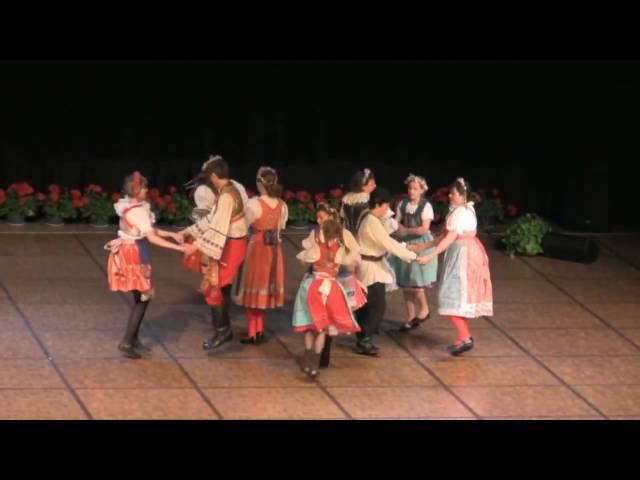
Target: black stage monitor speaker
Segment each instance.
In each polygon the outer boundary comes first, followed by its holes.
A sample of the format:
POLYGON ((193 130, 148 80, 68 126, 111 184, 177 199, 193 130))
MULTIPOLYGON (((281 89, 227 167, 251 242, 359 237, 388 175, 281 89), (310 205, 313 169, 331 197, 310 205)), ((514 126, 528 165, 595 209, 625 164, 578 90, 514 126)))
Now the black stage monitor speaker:
POLYGON ((547 257, 581 263, 592 263, 598 258, 599 252, 599 247, 592 238, 583 236, 559 234, 560 233, 549 232, 544 237, 542 243, 543 255, 547 257))

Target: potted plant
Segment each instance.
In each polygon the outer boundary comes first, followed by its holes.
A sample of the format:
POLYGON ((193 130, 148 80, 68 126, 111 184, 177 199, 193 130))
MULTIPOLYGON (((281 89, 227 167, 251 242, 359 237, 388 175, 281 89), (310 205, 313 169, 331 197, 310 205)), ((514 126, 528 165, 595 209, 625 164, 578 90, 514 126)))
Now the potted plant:
POLYGON ((477 215, 479 226, 490 226, 494 225, 499 221, 503 221, 505 210, 502 201, 499 189, 493 188, 491 197, 484 195, 484 189, 480 189, 472 194, 472 199, 475 203, 474 207, 477 215))
POLYGON ((287 202, 289 217, 288 225, 292 228, 297 229, 308 229, 310 222, 315 221, 315 208, 309 193, 305 191, 299 191, 292 197, 289 192, 285 192, 285 198, 287 202))
POLYGON ((109 226, 109 220, 114 214, 113 203, 111 199, 107 197, 107 193, 99 185, 91 184, 85 188, 85 193, 82 197, 78 198, 76 193, 77 204, 82 218, 88 219, 91 225, 96 228, 103 228, 109 226))
POLYGON ((37 204, 33 195, 34 191, 32 186, 25 182, 13 183, 0 197, 4 200, 0 204, 0 216, 7 216, 7 222, 11 225, 20 226, 25 224, 25 218, 31 217, 35 216, 37 204))
POLYGON ((550 229, 548 222, 534 214, 527 214, 522 216, 511 226, 507 229, 502 238, 502 242, 506 247, 506 252, 512 259, 516 254, 532 256, 543 253, 542 245, 544 237, 550 229))
POLYGON ((56 184, 48 186, 49 195, 38 194, 37 199, 41 202, 42 210, 45 215, 45 223, 50 226, 60 226, 64 225, 64 220, 73 219, 77 217, 78 213, 67 190, 64 194, 60 194, 60 187, 56 184))
POLYGON ((195 205, 187 195, 177 192, 175 187, 169 187, 168 191, 170 194, 165 196, 166 207, 163 211, 166 220, 177 228, 183 228, 189 226, 191 223, 190 218, 195 205))

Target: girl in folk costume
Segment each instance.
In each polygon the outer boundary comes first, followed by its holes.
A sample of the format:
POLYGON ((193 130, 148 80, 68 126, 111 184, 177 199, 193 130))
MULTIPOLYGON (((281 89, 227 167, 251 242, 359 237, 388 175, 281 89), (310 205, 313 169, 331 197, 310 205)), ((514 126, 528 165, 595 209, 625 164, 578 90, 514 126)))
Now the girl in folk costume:
POLYGON ((137 171, 125 178, 123 190, 126 195, 113 206, 120 219, 120 228, 118 232, 118 239, 110 241, 104 248, 110 251, 108 262, 108 283, 111 291, 133 292, 134 305, 130 314, 125 335, 118 348, 126 357, 136 359, 141 358, 141 354, 150 351, 139 341, 139 330, 148 305, 153 295, 149 246, 147 240, 156 245, 182 252, 194 251, 196 247, 177 245, 161 238, 172 238, 181 244, 182 240, 178 234, 153 228, 155 219, 146 200, 148 185, 147 179, 137 171))
POLYGON ((467 319, 493 315, 493 300, 488 258, 483 245, 476 236, 477 220, 473 203, 467 201, 470 194, 470 185, 462 178, 458 178, 450 187, 449 197, 451 202, 451 208, 446 220, 446 231, 434 241, 419 245, 413 245, 412 248, 418 251, 435 247, 430 253, 419 259, 420 263, 427 263, 436 258, 438 254, 445 252, 438 298, 439 306, 438 311, 440 315, 449 315, 458 333, 457 341, 448 348, 452 355, 458 355, 473 348, 474 342, 468 327, 467 319))
MULTIPOLYGON (((193 198, 196 205, 192 212, 191 219, 195 224, 208 215, 213 213, 215 209, 218 195, 215 187, 204 173, 206 162, 202 166, 201 173, 184 186, 188 189, 195 189, 193 192, 193 198)), ((182 262, 184 267, 197 273, 201 273, 208 265, 207 257, 202 255, 197 249, 193 254, 188 255, 184 255, 182 262)), ((245 206, 249 198, 243 186, 234 180, 229 180, 241 194, 245 206)), ((196 239, 189 237, 188 242, 193 243, 196 239)), ((210 160, 214 159, 214 156, 210 156, 210 160)))
MULTIPOLYGON (((347 295, 351 309, 355 311, 361 308, 366 303, 367 299, 366 295, 367 291, 366 287, 358 280, 354 273, 356 265, 352 265, 346 266, 342 265, 339 270, 337 279, 344 289, 347 295)), ((306 239, 301 242, 304 249, 309 249, 315 244, 320 244, 321 225, 327 220, 331 219, 339 222, 339 215, 337 211, 325 203, 321 203, 317 205, 316 214, 317 224, 306 239)), ((325 340, 325 345, 321 356, 320 367, 325 368, 329 366, 331 349, 332 337, 328 336, 325 340)), ((354 236, 347 230, 343 228, 343 237, 346 248, 353 252, 359 251, 359 246, 354 236)), ((310 265, 309 274, 313 274, 313 265, 310 265)))
POLYGON ((219 193, 214 210, 194 225, 179 233, 184 237, 189 235, 195 238, 194 244, 206 259, 206 266, 202 271, 203 277, 200 290, 211 309, 214 337, 203 342, 203 348, 207 350, 216 348, 232 339, 230 321, 231 290, 234 277, 243 261, 246 253, 246 242, 247 228, 244 212, 245 203, 239 190, 229 178, 229 166, 220 155, 210 158, 203 166, 203 173, 219 193))
MULTIPOLYGON (((407 321, 400 330, 406 332, 418 326, 430 317, 430 312, 424 288, 432 285, 437 280, 437 258, 425 265, 404 262, 395 256, 390 262, 395 272, 398 286, 402 288, 407 310, 407 321)), ((434 217, 433 207, 424 197, 428 187, 424 178, 410 174, 405 183, 408 189, 408 197, 402 200, 397 208, 396 217, 400 225, 395 235, 398 240, 410 244, 422 244, 434 240, 429 228, 434 217)), ((433 250, 422 250, 418 257, 425 256, 433 250)))
POLYGON ((306 277, 301 284, 296 297, 293 316, 293 327, 295 331, 304 332, 305 353, 302 362, 303 370, 311 376, 317 376, 321 356, 327 334, 334 335, 341 333, 349 334, 360 330, 352 312, 345 290, 337 280, 340 265, 353 266, 359 262, 359 252, 350 250, 344 243, 343 228, 337 220, 329 219, 322 223, 318 244, 315 240, 296 256, 299 260, 313 265, 312 274, 306 277))
POLYGON ((358 340, 354 351, 359 354, 374 356, 378 354, 378 348, 372 343, 372 335, 378 331, 386 309, 386 285, 393 281, 393 271, 384 260, 387 253, 391 253, 407 263, 413 261, 418 257, 415 253, 407 249, 405 245, 398 242, 389 236, 383 225, 383 220, 386 216, 392 197, 386 189, 377 189, 372 193, 369 203, 369 211, 360 224, 357 236, 362 260, 357 269, 358 279, 368 288, 367 299, 367 304, 357 312, 358 321, 362 329, 358 336, 358 340))
POLYGON ((358 225, 368 209, 369 195, 376 189, 376 182, 372 171, 367 168, 362 171, 358 171, 352 178, 350 184, 350 191, 343 198, 340 214, 344 227, 348 230, 355 236, 357 235, 358 225))
MULTIPOLYGON (((367 290, 357 278, 354 274, 357 264, 352 264, 348 266, 341 265, 338 276, 338 280, 342 285, 347 295, 351 309, 355 311, 361 308, 367 302, 366 293, 367 290)), ((326 203, 318 203, 316 211, 317 224, 306 239, 302 241, 303 249, 307 249, 312 248, 314 244, 320 244, 321 227, 324 222, 330 219, 339 222, 338 212, 326 203)), ((354 236, 347 229, 343 229, 342 233, 345 247, 354 252, 359 252, 359 246, 354 236)), ((311 265, 309 273, 313 272, 313 268, 311 265)))
POLYGON ((257 189, 260 195, 249 200, 245 209, 247 222, 250 226, 250 237, 246 259, 240 273, 235 303, 245 307, 248 319, 248 336, 241 339, 241 343, 257 345, 263 341, 264 321, 266 310, 284 306, 284 266, 280 233, 287 221, 288 211, 286 204, 279 198, 282 193, 282 186, 277 183, 277 172, 269 167, 261 167, 257 173, 257 189))

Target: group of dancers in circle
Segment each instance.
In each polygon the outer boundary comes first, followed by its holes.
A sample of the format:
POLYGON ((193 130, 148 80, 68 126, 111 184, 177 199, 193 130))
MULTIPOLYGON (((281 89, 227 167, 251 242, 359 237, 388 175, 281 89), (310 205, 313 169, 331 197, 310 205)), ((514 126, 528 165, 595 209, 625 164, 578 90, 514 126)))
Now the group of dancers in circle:
MULTIPOLYGON (((295 299, 292 317, 292 329, 303 334, 305 350, 300 362, 303 370, 313 378, 329 363, 332 336, 343 334, 355 336, 354 353, 370 356, 379 356, 379 348, 373 343, 386 311, 386 293, 401 288, 408 316, 399 331, 410 332, 431 317, 425 289, 438 286, 438 314, 449 317, 457 332, 457 339, 447 348, 452 355, 458 355, 474 347, 467 319, 493 315, 492 287, 487 253, 476 235, 477 222, 468 181, 458 177, 449 187, 450 207, 443 230, 435 239, 430 231, 435 212, 426 197, 428 187, 425 178, 411 174, 406 180, 407 194, 393 213, 390 207, 393 200, 388 190, 377 186, 373 172, 366 168, 354 175, 339 210, 321 202, 316 209, 317 224, 302 242, 302 249, 296 257, 308 267, 295 299), (438 280, 438 256, 443 255, 438 280)), ((124 196, 113 206, 120 219, 117 239, 107 242, 109 288, 113 291, 132 292, 134 301, 124 337, 118 346, 124 357, 140 359, 150 349, 139 341, 139 331, 147 308, 154 295, 149 243, 180 252, 183 266, 201 276, 200 291, 210 309, 214 336, 203 341, 204 350, 214 350, 233 339, 229 307, 234 303, 245 308, 249 333, 239 341, 245 344, 260 345, 265 341, 264 324, 266 311, 283 307, 285 302, 284 269, 281 233, 287 223, 288 212, 276 169, 261 166, 256 175, 257 196, 249 198, 243 186, 230 178, 229 164, 217 154, 204 162, 200 174, 187 185, 192 188, 196 206, 192 216, 193 224, 179 232, 164 231, 154 226, 154 215, 146 199, 149 186, 146 178, 137 171, 126 177, 123 184, 124 196)))

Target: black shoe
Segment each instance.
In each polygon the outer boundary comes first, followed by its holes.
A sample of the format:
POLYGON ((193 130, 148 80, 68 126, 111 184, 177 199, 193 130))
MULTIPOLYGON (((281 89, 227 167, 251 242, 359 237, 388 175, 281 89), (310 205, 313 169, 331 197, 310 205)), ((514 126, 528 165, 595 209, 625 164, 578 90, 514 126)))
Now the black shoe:
POLYGON ((258 332, 256 335, 256 343, 258 344, 262 344, 267 342, 267 338, 264 334, 264 332, 258 332))
POLYGON ((124 343, 120 343, 118 346, 118 350, 122 352, 125 357, 132 359, 139 359, 143 357, 136 351, 132 345, 124 343))
POLYGON ((249 336, 247 336, 240 339, 240 343, 245 344, 257 346, 259 343, 257 336, 253 337, 249 336))
POLYGON ((231 340, 233 336, 231 328, 227 328, 223 330, 218 330, 216 336, 210 339, 203 341, 203 349, 208 350, 214 349, 231 340))
POLYGON ((358 354, 372 356, 377 356, 379 352, 377 346, 373 345, 370 339, 364 339, 358 341, 354 347, 353 351, 358 354))
POLYGON ((474 346, 474 341, 472 337, 459 344, 449 346, 448 349, 452 356, 457 356, 467 351, 471 350, 474 346))
POLYGON ((401 326, 398 331, 401 332, 405 333, 419 326, 419 321, 417 317, 414 317, 413 319, 406 323, 401 326))

